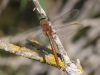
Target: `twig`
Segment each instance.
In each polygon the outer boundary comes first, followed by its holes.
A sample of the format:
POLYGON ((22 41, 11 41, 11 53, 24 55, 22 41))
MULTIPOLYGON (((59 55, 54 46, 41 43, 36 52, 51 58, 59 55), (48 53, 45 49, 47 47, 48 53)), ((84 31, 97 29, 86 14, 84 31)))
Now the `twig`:
MULTIPOLYGON (((49 20, 48 22, 52 29, 52 36, 53 40, 55 43, 57 47, 57 48, 60 52, 64 62, 65 68, 65 72, 71 75, 85 75, 85 72, 81 69, 79 68, 80 64, 81 63, 76 62, 79 64, 77 66, 73 63, 71 61, 67 54, 67 53, 64 49, 64 48, 61 43, 57 35, 56 34, 55 30, 54 30, 53 26, 49 20)), ((45 12, 40 5, 38 1, 39 0, 32 0, 35 5, 37 10, 39 14, 44 14, 46 17, 46 13, 45 12)), ((79 61, 79 60, 78 59, 78 61, 79 61)))
MULTIPOLYGON (((47 52, 49 50, 50 53, 48 54, 44 54, 44 52, 36 52, 36 51, 25 48, 21 47, 8 43, 5 42, 0 40, 0 49, 5 50, 3 51, 8 51, 8 52, 16 54, 27 58, 33 59, 39 61, 43 63, 46 63, 53 66, 57 67, 54 56, 51 51, 51 49, 47 48, 48 49, 45 48, 47 52)), ((37 42, 35 41, 33 41, 34 46, 38 46, 37 45, 42 47, 40 48, 42 51, 43 46, 37 42)), ((59 62, 61 67, 64 69, 64 64, 60 57, 58 58, 60 62, 59 62)))

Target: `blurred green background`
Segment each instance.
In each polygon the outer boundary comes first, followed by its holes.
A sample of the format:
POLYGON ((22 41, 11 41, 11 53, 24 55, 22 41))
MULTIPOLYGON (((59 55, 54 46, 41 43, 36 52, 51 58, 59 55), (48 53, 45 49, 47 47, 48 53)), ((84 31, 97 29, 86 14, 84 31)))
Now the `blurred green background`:
MULTIPOLYGON (((65 13, 72 9, 76 9, 80 10, 80 13, 75 17, 73 21, 83 24, 81 25, 84 27, 75 34, 70 36, 66 39, 61 38, 62 43, 65 49, 68 53, 68 54, 75 62, 76 64, 76 59, 79 58, 82 66, 85 71, 87 75, 99 75, 100 73, 100 32, 100 0, 39 0, 40 3, 43 8, 51 20, 52 19, 55 17, 65 13)), ((9 42, 9 37, 10 39, 11 35, 25 31, 26 31, 36 26, 38 26, 40 25, 39 20, 39 16, 37 11, 35 10, 34 12, 33 10, 35 7, 31 0, 0 0, 0 40, 2 40, 6 42, 9 42)), ((61 75, 62 73, 62 71, 58 70, 58 69, 44 64, 36 61, 19 56, 0 50, 0 75, 61 75)), ((65 75, 67 74, 62 74, 65 75)))

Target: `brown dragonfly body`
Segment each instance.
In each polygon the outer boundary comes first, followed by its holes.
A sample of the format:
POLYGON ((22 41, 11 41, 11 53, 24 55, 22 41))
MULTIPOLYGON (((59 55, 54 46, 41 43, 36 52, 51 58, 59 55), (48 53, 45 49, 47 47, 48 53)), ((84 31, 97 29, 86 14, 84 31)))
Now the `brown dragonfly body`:
MULTIPOLYGON (((55 48, 53 41, 51 35, 52 37, 52 32, 51 28, 48 23, 48 19, 46 18, 41 18, 40 21, 41 26, 43 29, 43 34, 49 38, 50 44, 53 51, 54 56, 56 61, 57 67, 60 68, 60 67, 57 54, 55 48)), ((45 15, 40 15, 42 17, 45 15)))

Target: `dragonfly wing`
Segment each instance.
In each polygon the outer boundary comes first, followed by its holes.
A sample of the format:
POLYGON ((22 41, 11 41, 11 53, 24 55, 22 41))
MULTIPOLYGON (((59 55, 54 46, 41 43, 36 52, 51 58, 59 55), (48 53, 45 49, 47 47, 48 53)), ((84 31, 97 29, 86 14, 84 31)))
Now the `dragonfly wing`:
POLYGON ((81 30, 83 26, 81 24, 77 23, 71 23, 64 25, 54 26, 54 30, 55 29, 58 36, 62 38, 62 37, 66 37, 80 30, 80 28, 81 30))
POLYGON ((39 35, 42 34, 42 29, 39 25, 38 27, 34 27, 33 29, 28 30, 28 31, 17 34, 10 37, 9 42, 15 44, 21 42, 26 41, 26 39, 33 39, 39 35))
POLYGON ((79 12, 79 10, 78 9, 75 9, 71 10, 68 12, 58 17, 51 21, 51 24, 52 22, 54 26, 55 25, 66 23, 70 21, 75 17, 76 17, 79 12))

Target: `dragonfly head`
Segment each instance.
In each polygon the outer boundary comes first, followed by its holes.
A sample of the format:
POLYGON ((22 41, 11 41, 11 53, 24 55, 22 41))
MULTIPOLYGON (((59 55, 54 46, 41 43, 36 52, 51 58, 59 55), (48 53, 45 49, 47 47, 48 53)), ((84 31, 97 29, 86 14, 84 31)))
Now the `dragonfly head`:
POLYGON ((39 20, 46 19, 47 17, 43 14, 38 14, 40 15, 39 20))

